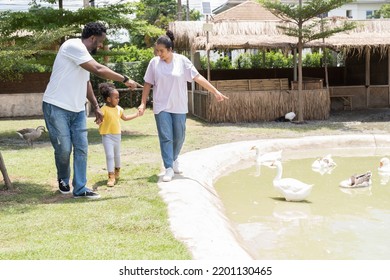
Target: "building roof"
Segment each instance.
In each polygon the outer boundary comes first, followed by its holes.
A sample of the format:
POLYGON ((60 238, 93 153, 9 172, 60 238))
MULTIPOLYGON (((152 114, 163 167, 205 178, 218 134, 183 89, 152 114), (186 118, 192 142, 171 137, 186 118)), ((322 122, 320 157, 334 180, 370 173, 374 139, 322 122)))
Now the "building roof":
POLYGON ((214 22, 226 20, 243 20, 247 21, 270 20, 280 20, 276 16, 266 9, 259 3, 252 0, 248 0, 242 3, 213 16, 213 20, 214 22))
POLYGON ((232 8, 237 5, 243 2, 248 1, 246 0, 227 0, 225 3, 218 7, 213 10, 213 14, 218 14, 222 12, 232 8))

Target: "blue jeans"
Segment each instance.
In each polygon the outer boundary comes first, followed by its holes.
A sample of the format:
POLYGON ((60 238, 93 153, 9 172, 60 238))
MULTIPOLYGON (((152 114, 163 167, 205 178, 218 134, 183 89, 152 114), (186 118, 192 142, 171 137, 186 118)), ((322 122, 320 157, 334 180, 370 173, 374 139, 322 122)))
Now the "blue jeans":
POLYGON ((73 147, 73 169, 74 173, 72 182, 74 195, 79 195, 88 190, 86 187, 87 180, 86 175, 87 167, 88 145, 86 119, 86 115, 84 111, 78 112, 79 113, 65 110, 61 108, 45 102, 44 101, 42 106, 46 125, 54 151, 56 168, 57 168, 57 176, 58 180, 62 179, 67 184, 69 184, 70 176, 70 157, 73 147))
POLYGON ((180 114, 170 113, 162 111, 158 114, 155 114, 155 118, 157 127, 161 153, 165 169, 166 168, 173 168, 173 162, 177 159, 183 145, 185 139, 186 121, 186 114, 180 114))

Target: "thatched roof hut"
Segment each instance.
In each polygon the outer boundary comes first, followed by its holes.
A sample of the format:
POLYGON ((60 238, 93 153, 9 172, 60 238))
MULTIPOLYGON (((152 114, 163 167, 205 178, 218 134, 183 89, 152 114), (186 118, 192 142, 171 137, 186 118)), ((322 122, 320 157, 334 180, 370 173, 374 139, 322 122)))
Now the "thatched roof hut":
MULTIPOLYGON (((177 49, 197 50, 220 49, 277 48, 286 48, 291 49, 297 44, 297 38, 286 36, 278 26, 288 24, 280 21, 248 21, 228 20, 230 21, 214 22, 212 30, 209 34, 208 44, 207 41, 207 32, 203 30, 204 22, 197 21, 179 22, 172 22, 169 27, 176 36, 175 45, 177 49)), ((373 20, 357 21, 358 27, 351 31, 336 34, 324 40, 326 46, 337 51, 344 50, 357 49, 361 51, 367 48, 374 49, 378 49, 383 52, 388 50, 390 46, 390 20, 373 20)), ((305 47, 319 47, 324 46, 323 40, 318 40, 307 43, 305 47)), ((337 25, 348 19, 340 18, 333 18, 332 24, 337 25)))

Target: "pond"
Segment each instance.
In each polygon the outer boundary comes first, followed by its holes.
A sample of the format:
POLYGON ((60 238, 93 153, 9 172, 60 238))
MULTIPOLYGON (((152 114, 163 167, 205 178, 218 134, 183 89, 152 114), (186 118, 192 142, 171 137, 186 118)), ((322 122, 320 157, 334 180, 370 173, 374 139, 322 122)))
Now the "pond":
POLYGON ((324 260, 345 260, 390 259, 390 189, 389 176, 382 176, 378 173, 379 161, 385 154, 372 156, 332 156, 337 165, 330 173, 321 174, 312 170, 311 166, 316 157, 292 159, 282 159, 283 169, 282 178, 294 178, 309 184, 314 185, 310 194, 303 202, 288 202, 273 186, 272 182, 278 171, 274 168, 254 165, 248 168, 235 171, 218 179, 215 183, 215 188, 225 208, 225 214, 239 234, 245 247, 258 259, 288 260, 292 259, 301 260, 313 259, 324 260), (339 183, 354 174, 358 174, 372 171, 372 183, 370 187, 354 188, 340 188, 339 183))

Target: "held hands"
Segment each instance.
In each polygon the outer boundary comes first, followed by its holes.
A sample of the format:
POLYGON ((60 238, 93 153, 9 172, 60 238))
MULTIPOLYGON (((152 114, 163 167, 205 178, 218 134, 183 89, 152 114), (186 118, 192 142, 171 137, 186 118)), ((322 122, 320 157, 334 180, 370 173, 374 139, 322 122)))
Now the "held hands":
POLYGON ((125 82, 125 85, 130 89, 134 89, 138 87, 143 88, 143 86, 142 85, 138 83, 133 80, 127 80, 129 81, 125 82))
POLYGON ((145 104, 141 104, 138 108, 138 116, 143 116, 143 115, 145 111, 145 104))
POLYGON ((100 125, 102 123, 103 119, 103 115, 100 109, 101 108, 95 108, 95 118, 94 122, 98 125, 100 125))

